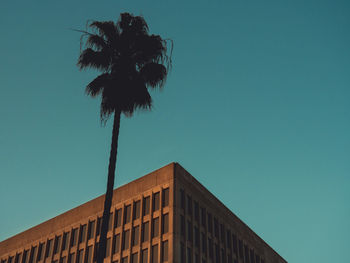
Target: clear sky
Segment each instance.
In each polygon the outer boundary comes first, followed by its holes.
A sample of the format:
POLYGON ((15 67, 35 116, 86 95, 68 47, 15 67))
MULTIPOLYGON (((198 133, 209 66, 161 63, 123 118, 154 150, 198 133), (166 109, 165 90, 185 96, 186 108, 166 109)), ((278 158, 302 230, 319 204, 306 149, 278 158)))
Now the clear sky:
POLYGON ((76 66, 79 50, 80 34, 70 29, 84 29, 88 19, 116 21, 122 11, 145 16, 151 32, 174 41, 173 68, 163 92, 153 92, 154 107, 152 112, 139 112, 132 118, 122 118, 118 156, 116 186, 124 184, 173 161, 178 162, 203 184, 289 262, 307 263, 349 262, 348 250, 350 231, 350 90, 350 2, 345 0, 275 0, 228 1, 108 0, 94 1, 2 0, 0 10, 0 177, 0 241, 98 196, 104 193, 105 189, 111 133, 111 122, 105 127, 99 126, 99 99, 91 99, 84 94, 84 86, 98 74, 94 71, 79 72, 76 66))

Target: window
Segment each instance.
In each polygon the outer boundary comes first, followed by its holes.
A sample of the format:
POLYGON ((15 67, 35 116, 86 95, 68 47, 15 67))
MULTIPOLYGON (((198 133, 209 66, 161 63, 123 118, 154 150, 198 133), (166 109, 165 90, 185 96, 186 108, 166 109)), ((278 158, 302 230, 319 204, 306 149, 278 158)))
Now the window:
POLYGON ((223 224, 220 224, 220 234, 221 242, 224 243, 225 243, 225 229, 223 224))
POLYGON ((45 255, 46 255, 45 257, 47 258, 51 256, 52 254, 52 243, 53 239, 51 239, 47 241, 46 251, 45 255))
POLYGON ((143 201, 143 215, 148 215, 150 211, 150 197, 148 196, 149 197, 145 197, 143 201))
POLYGON ((85 241, 86 237, 86 229, 87 225, 85 224, 81 226, 79 237, 79 243, 81 243, 85 241))
POLYGON ((141 203, 140 201, 136 201, 134 204, 134 209, 133 218, 134 220, 139 218, 140 216, 140 207, 141 203))
POLYGON ((93 249, 92 246, 88 246, 86 250, 85 263, 92 263, 92 253, 93 249))
POLYGON ((128 256, 127 256, 123 258, 122 257, 121 263, 128 263, 128 256))
POLYGON ((123 237, 122 250, 125 250, 129 248, 130 232, 130 230, 125 230, 127 231, 124 231, 123 237))
POLYGON ((130 222, 131 214, 131 205, 129 205, 125 207, 124 212, 124 224, 128 223, 130 222))
POLYGON ((71 241, 71 246, 75 246, 76 245, 77 237, 77 228, 73 229, 72 228, 71 241))
POLYGON ((155 218, 152 221, 152 238, 159 236, 159 217, 155 218))
POLYGON ((218 244, 215 244, 215 254, 216 262, 220 263, 218 262, 220 262, 220 253, 218 244))
POLYGON ((119 209, 115 211, 115 226, 116 228, 121 226, 122 220, 122 209, 119 209))
POLYGON ((202 250, 203 254, 206 254, 207 248, 207 241, 205 233, 202 232, 201 234, 202 240, 202 250))
POLYGON ((250 249, 250 263, 255 263, 255 257, 254 250, 252 249, 250 249))
POLYGON ((185 207, 185 197, 184 190, 182 189, 180 189, 180 197, 181 209, 183 209, 184 211, 185 207))
POLYGON ((165 188, 167 189, 163 189, 163 194, 162 205, 163 207, 167 207, 169 204, 169 188, 165 188))
POLYGON ((184 263, 185 261, 185 248, 183 243, 181 243, 180 246, 180 253, 181 263, 184 263))
POLYGON ((58 236, 55 238, 54 249, 54 255, 58 253, 60 249, 61 237, 62 236, 58 236))
POLYGON ((97 219, 97 228, 96 235, 99 236, 101 232, 102 226, 102 219, 103 218, 99 217, 97 219))
POLYGON ((221 249, 221 255, 222 263, 226 263, 226 257, 224 249, 221 249))
POLYGON ((187 263, 192 263, 192 252, 190 247, 188 247, 187 250, 187 263))
POLYGON ((23 253, 22 263, 27 263, 29 258, 28 251, 29 253, 29 250, 25 250, 23 253))
POLYGON ((16 253, 15 262, 16 263, 21 263, 22 255, 22 253, 18 253, 17 255, 16 253))
POLYGON ((198 202, 194 201, 194 217, 197 222, 199 222, 199 206, 198 202))
POLYGON ((68 263, 74 263, 75 261, 75 253, 70 253, 68 259, 68 263))
MULTIPOLYGON (((33 263, 36 256, 37 250, 37 246, 33 246, 35 247, 32 247, 30 256, 29 261, 29 263, 33 263)), ((11 263, 12 261, 11 259, 11 262, 9 258, 8 263, 11 263)))
POLYGON ((237 238, 235 234, 232 235, 233 245, 233 250, 236 255, 237 255, 238 251, 238 249, 237 244, 238 246, 237 242, 237 238))
POLYGON ((119 253, 120 245, 120 234, 115 234, 113 240, 114 238, 113 245, 113 254, 119 253))
POLYGON ((145 222, 144 224, 143 222, 142 231, 142 242, 145 242, 149 240, 149 222, 145 222))
POLYGON ((62 243, 62 251, 66 250, 68 246, 69 235, 70 234, 66 232, 66 233, 63 234, 62 243))
POLYGON ((206 225, 206 213, 205 208, 201 207, 201 222, 203 227, 207 226, 206 225))
POLYGON ((212 239, 210 238, 208 238, 208 242, 209 252, 209 257, 212 258, 213 258, 213 246, 212 239))
POLYGON ((168 262, 168 241, 163 241, 162 244, 162 262, 168 262))
POLYGON ((249 250, 247 246, 248 245, 244 245, 245 258, 245 262, 249 263, 247 262, 249 262, 249 250))
POLYGON ((208 232, 211 233, 212 233, 212 216, 209 212, 208 214, 208 232))
POLYGON ((105 258, 109 257, 110 256, 111 246, 111 238, 108 238, 106 241, 106 251, 105 258))
POLYGON ((145 249, 141 251, 141 263, 148 263, 148 249, 145 249))
MULTIPOLYGON (((44 243, 40 243, 39 246, 38 250, 37 261, 43 260, 42 259, 43 255, 43 251, 44 243)), ((17 255, 16 255, 15 263, 18 263, 16 260, 17 259, 17 255)))
POLYGON ((181 215, 180 218, 180 228, 181 236, 185 237, 185 221, 184 216, 181 215))
POLYGON ((160 194, 159 192, 155 193, 154 192, 153 199, 153 211, 157 211, 159 210, 160 194))
POLYGON ((132 246, 138 245, 139 241, 139 231, 140 227, 139 226, 135 226, 134 228, 133 226, 132 233, 132 246))
POLYGON ((192 215, 192 199, 188 194, 187 196, 187 213, 190 215, 192 215))
POLYGON ((198 249, 200 243, 199 238, 200 240, 199 231, 198 227, 194 227, 194 235, 195 245, 198 249))
POLYGON ((90 221, 88 225, 88 240, 92 239, 94 237, 95 221, 90 221))
POLYGON ((239 246, 239 257, 242 258, 243 258, 243 244, 242 240, 239 240, 238 244, 239 246))
POLYGON ((152 258, 151 262, 154 263, 158 263, 158 244, 154 245, 152 247, 152 255, 151 253, 152 258))
POLYGON ((113 224, 113 213, 111 213, 109 214, 108 223, 108 231, 112 230, 113 224))
POLYGON ((187 232, 188 236, 187 237, 188 241, 191 241, 192 243, 192 224, 189 220, 187 223, 187 232))
POLYGON ((131 255, 131 263, 138 263, 138 253, 135 253, 131 255))
POLYGON ((227 231, 227 248, 230 249, 231 249, 231 233, 228 229, 227 231))
POLYGON ((75 262, 79 263, 83 263, 83 249, 80 249, 77 253, 77 261, 75 262))
POLYGON ((217 218, 214 217, 214 229, 215 237, 219 238, 219 227, 217 218))
POLYGON ((199 256, 196 252, 195 257, 195 263, 200 263, 199 256))
POLYGON ((162 223, 162 234, 168 233, 169 229, 169 216, 168 214, 164 214, 163 216, 162 223))
POLYGON ((59 262, 62 263, 67 263, 67 257, 65 256, 61 258, 59 262))
POLYGON ((100 243, 96 242, 94 248, 93 262, 96 262, 97 260, 97 254, 99 246, 99 244, 100 243))

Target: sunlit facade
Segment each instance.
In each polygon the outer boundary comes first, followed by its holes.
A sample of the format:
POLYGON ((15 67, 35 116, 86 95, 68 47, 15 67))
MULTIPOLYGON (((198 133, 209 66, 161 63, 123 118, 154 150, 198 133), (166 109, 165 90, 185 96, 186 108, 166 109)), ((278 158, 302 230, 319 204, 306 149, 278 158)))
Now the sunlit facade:
MULTIPOLYGON (((194 178, 177 163, 172 163, 164 167, 114 190, 114 194, 110 216, 107 238, 107 253, 105 263, 156 263, 160 262, 183 263, 282 263, 287 262, 281 257, 194 178)), ((0 243, 0 255, 1 263, 91 263, 95 262, 96 245, 99 239, 103 206, 103 196, 99 197, 6 240, 0 243)))

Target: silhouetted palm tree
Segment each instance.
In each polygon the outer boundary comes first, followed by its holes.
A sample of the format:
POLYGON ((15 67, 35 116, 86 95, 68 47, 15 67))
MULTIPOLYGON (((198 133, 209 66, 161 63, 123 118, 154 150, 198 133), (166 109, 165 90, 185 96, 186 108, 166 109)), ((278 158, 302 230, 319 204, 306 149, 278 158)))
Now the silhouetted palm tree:
POLYGON ((158 35, 149 35, 148 30, 148 26, 143 17, 139 16, 134 16, 128 13, 122 13, 117 23, 110 21, 99 22, 95 20, 88 25, 93 32, 83 31, 82 41, 83 43, 85 38, 85 49, 81 51, 78 63, 79 69, 92 68, 99 69, 102 73, 86 86, 86 93, 93 97, 100 95, 102 96, 100 110, 101 121, 105 123, 110 116, 114 114, 114 118, 111 147, 109 161, 107 187, 105 198, 101 232, 97 255, 97 263, 102 263, 106 252, 106 239, 108 228, 108 224, 113 194, 119 130, 121 113, 123 113, 127 116, 131 116, 136 109, 150 109, 152 104, 151 97, 147 88, 159 88, 163 87, 168 72, 171 65, 171 61, 167 51, 167 41, 163 39, 158 35))

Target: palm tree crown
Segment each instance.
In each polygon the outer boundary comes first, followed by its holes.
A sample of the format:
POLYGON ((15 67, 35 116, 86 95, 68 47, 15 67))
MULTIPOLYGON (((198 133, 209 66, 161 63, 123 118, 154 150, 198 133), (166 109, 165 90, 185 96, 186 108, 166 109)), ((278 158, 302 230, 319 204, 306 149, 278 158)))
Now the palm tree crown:
POLYGON ((101 120, 105 122, 113 112, 120 112, 130 117, 136 108, 150 109, 152 102, 148 88, 162 87, 165 82, 169 68, 171 64, 170 58, 167 54, 167 42, 158 35, 148 35, 148 27, 143 17, 139 16, 134 16, 124 12, 117 23, 110 21, 101 22, 93 21, 89 25, 93 32, 84 31, 83 37, 87 37, 85 43, 86 49, 81 52, 78 62, 79 69, 92 68, 99 69, 103 73, 97 77, 87 85, 86 90, 87 94, 95 97, 101 94, 102 96, 100 112, 101 120))
POLYGON ((81 51, 78 62, 79 69, 92 68, 99 69, 102 73, 86 86, 86 94, 96 97, 101 94, 102 97, 100 111, 101 121, 106 122, 110 116, 114 113, 114 117, 111 146, 108 169, 107 186, 105 197, 101 231, 96 259, 97 263, 103 263, 106 250, 106 243, 108 227, 108 221, 112 202, 117 156, 118 140, 120 125, 120 120, 121 112, 130 117, 137 108, 150 109, 152 102, 148 88, 160 88, 164 85, 171 62, 170 58, 167 54, 167 42, 157 35, 148 35, 148 27, 144 19, 139 16, 134 16, 124 12, 117 23, 110 21, 104 22, 94 21, 89 24, 93 32, 83 31, 82 41, 86 36, 85 49, 81 51))

